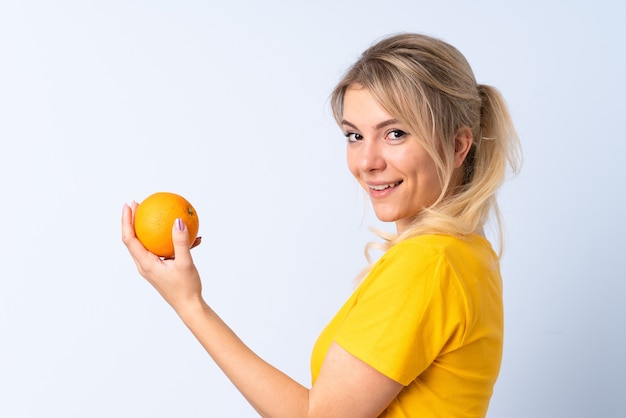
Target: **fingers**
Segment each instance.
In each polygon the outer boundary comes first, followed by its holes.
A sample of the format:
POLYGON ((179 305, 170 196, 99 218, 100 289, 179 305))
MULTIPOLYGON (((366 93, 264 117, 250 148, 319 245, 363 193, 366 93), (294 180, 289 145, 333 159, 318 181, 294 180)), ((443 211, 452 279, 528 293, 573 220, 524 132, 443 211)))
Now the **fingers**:
MULTIPOLYGON (((202 238, 200 237, 196 237, 192 243, 190 247, 191 250, 201 244, 202 238)), ((163 258, 166 260, 174 260, 176 256, 172 256, 172 257, 163 258)))
POLYGON ((196 247, 201 244, 201 242, 202 238, 199 236, 197 237, 196 237, 190 248, 191 249, 196 247))
POLYGON ((128 250, 139 272, 161 295, 176 311, 190 301, 197 301, 201 296, 201 284, 199 275, 193 263, 189 247, 199 244, 201 238, 197 238, 190 246, 189 239, 189 233, 186 225, 181 219, 177 219, 172 226, 172 240, 174 245, 175 255, 170 259, 163 259, 148 251, 137 238, 134 230, 133 217, 137 204, 133 203, 132 205, 124 205, 122 213, 122 239, 128 250))
MULTIPOLYGON (((133 223, 134 213, 138 205, 135 201, 130 206, 126 204, 123 206, 122 219, 122 241, 126 246, 140 271, 145 271, 147 267, 153 264, 159 258, 147 250, 136 237, 133 223)), ((175 252, 175 256, 165 259, 170 260, 176 259, 179 265, 185 266, 189 266, 193 265, 190 249, 198 246, 201 242, 201 237, 197 237, 190 246, 189 243, 189 235, 187 227, 179 217, 174 223, 172 230, 172 236, 175 252)))
POLYGON ((191 266, 193 263, 190 251, 191 248, 189 244, 189 233, 186 225, 181 218, 177 218, 174 222, 172 229, 172 240, 174 247, 176 263, 182 266, 191 266))
POLYGON ((138 268, 141 270, 142 266, 148 265, 149 262, 154 262, 153 258, 158 258, 147 250, 136 237, 133 223, 134 211, 138 205, 134 201, 131 206, 126 204, 123 206, 122 217, 122 240, 128 249, 138 268))
POLYGON ((135 238, 135 233, 132 221, 133 221, 133 214, 132 210, 130 206, 124 203, 122 214, 122 239, 125 244, 133 238, 135 238))

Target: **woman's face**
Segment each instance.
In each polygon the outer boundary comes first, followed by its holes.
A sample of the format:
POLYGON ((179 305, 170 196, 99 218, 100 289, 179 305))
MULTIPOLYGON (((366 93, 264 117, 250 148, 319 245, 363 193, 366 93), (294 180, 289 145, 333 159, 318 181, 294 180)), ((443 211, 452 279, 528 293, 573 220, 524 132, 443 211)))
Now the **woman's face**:
POLYGON ((384 222, 395 222, 398 234, 402 233, 418 213, 435 202, 440 195, 442 190, 434 162, 412 132, 384 110, 368 90, 359 85, 349 87, 344 95, 342 128, 348 139, 347 152, 347 160, 350 171, 368 194, 377 217, 384 222))

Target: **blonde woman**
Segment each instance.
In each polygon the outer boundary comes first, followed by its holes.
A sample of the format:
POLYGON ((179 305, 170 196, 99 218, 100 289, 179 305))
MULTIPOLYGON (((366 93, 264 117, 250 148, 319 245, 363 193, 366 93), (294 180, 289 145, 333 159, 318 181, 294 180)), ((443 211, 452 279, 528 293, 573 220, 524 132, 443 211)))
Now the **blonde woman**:
POLYGON ((347 157, 349 169, 370 198, 375 214, 382 221, 395 223, 396 234, 383 236, 384 255, 366 270, 358 287, 317 339, 311 359, 312 386, 307 389, 254 354, 202 299, 200 277, 190 254, 186 225, 176 221, 172 234, 176 249, 175 260, 163 260, 147 251, 136 238, 132 223, 134 207, 124 206, 122 221, 123 239, 137 265, 139 272, 158 290, 200 342, 203 347, 262 417, 485 417, 500 366, 503 336, 502 283, 499 268, 499 257, 481 231, 492 215, 499 222, 496 193, 509 167, 516 171, 520 146, 502 96, 492 87, 477 84, 468 62, 457 49, 437 39, 419 34, 399 34, 383 39, 365 51, 334 89, 331 102, 336 119, 347 139, 347 157))

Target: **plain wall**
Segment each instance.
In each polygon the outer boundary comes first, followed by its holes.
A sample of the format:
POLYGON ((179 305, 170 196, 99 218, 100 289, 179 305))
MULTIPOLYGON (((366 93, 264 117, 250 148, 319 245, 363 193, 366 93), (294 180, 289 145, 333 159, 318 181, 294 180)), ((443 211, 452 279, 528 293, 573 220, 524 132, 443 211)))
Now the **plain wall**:
POLYGON ((157 191, 172 191, 187 197, 199 211, 203 244, 192 252, 202 274, 206 299, 252 349, 303 384, 309 385, 309 355, 317 335, 352 290, 352 278, 364 265, 363 246, 376 238, 367 227, 376 224, 366 200, 345 168, 345 139, 331 117, 327 98, 336 81, 362 50, 384 35, 409 30, 437 36, 458 47, 470 61, 479 82, 496 86, 505 95, 522 141, 525 160, 521 175, 506 184, 500 195, 506 226, 506 248, 502 263, 505 287, 506 331, 503 363, 488 417, 626 417, 626 276, 624 269, 626 132, 624 128, 626 56, 623 9, 611 1, 419 2, 406 0, 289 2, 244 0, 240 2, 164 1, 54 1, 3 0, 0 4, 0 220, 0 417, 251 417, 256 415, 170 309, 138 274, 120 239, 121 206, 157 191))

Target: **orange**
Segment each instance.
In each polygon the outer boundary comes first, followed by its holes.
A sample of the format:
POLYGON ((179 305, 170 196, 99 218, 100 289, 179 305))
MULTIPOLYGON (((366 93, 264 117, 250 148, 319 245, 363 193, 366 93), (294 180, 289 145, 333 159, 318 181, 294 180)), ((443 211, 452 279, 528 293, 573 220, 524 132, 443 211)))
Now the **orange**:
POLYGON ((181 218, 187 226, 191 245, 197 236, 199 228, 199 220, 196 212, 192 205, 183 197, 174 193, 158 192, 149 196, 137 206, 134 217, 134 225, 136 236, 146 249, 158 256, 168 258, 174 256, 174 249, 172 241, 172 229, 176 218, 181 218))

